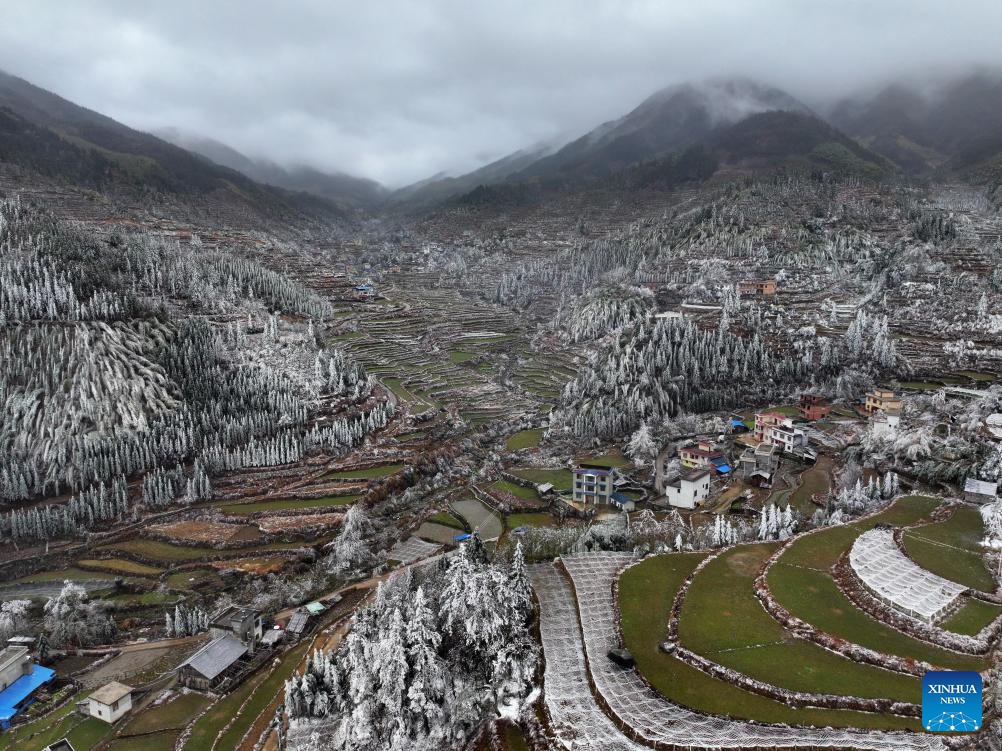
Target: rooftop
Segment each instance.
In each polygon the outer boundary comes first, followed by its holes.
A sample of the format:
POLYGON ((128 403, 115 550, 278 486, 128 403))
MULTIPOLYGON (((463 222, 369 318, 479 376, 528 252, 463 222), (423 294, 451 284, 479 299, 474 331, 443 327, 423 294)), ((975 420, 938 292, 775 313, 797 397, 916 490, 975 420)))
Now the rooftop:
POLYGON ((212 619, 212 625, 229 626, 232 621, 239 621, 241 622, 250 617, 257 617, 259 612, 251 608, 231 605, 218 612, 212 619))
POLYGON ((708 469, 692 469, 681 474, 681 479, 690 482, 695 482, 705 477, 709 476, 710 472, 708 469))
POLYGON ((998 484, 980 480, 973 478, 966 478, 964 491, 974 493, 993 496, 997 494, 998 484))
POLYGON ((304 632, 310 616, 309 612, 301 609, 293 613, 286 627, 286 630, 294 634, 301 634, 304 632))
POLYGON ((613 470, 610 465, 606 465, 582 462, 576 465, 574 469, 575 472, 584 471, 595 471, 609 473, 613 470))
POLYGON ((232 665, 249 650, 244 644, 234 637, 227 634, 211 641, 195 653, 180 667, 189 666, 209 680, 213 679, 232 665))
POLYGON ((19 645, 12 645, 0 650, 0 671, 15 662, 25 660, 28 654, 27 647, 19 645))
POLYGON ((54 670, 33 663, 30 674, 22 676, 0 693, 0 721, 8 721, 19 712, 19 705, 41 686, 51 681, 55 674, 54 670))
POLYGON ((113 681, 98 689, 90 695, 90 699, 105 705, 110 706, 132 692, 133 688, 117 681, 113 681))

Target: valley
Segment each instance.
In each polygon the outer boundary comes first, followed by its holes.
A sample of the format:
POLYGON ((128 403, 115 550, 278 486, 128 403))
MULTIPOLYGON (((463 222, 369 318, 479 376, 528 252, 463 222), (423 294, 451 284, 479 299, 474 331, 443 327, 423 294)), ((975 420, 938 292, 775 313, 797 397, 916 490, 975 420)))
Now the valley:
POLYGON ((584 139, 395 194, 333 175, 312 195, 299 190, 302 172, 207 161, 224 146, 170 137, 197 155, 4 77, 0 99, 23 124, 0 153, 0 539, 0 631, 11 659, 40 681, 1 713, 0 749, 43 751, 64 739, 77 751, 440 748, 511 751, 592 748, 975 748, 980 737, 924 732, 921 675, 934 669, 978 671, 985 680, 984 725, 998 728, 999 548, 1002 542, 1002 224, 994 182, 960 170, 909 175, 862 118, 824 121, 788 93, 741 79, 667 89, 584 139), (278 176, 283 188, 254 182, 278 176))

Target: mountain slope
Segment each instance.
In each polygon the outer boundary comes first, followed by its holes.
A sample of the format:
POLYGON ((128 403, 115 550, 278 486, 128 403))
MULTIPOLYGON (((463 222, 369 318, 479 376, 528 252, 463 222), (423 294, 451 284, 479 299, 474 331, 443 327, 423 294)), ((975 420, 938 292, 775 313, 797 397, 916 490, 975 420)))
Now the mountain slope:
POLYGON ((853 137, 892 160, 904 169, 915 174, 926 174, 937 170, 945 172, 975 172, 1002 157, 1002 74, 984 72, 944 83, 924 93, 903 84, 890 86, 869 97, 859 97, 841 102, 830 112, 829 121, 853 137))
POLYGON ((595 177, 602 176, 644 160, 659 157, 705 140, 717 126, 736 122, 754 113, 775 110, 810 111, 807 107, 789 95, 777 89, 742 79, 729 79, 708 82, 700 85, 687 84, 668 88, 653 95, 624 117, 602 125, 548 157, 539 160, 517 174, 517 178, 576 177, 595 177))
POLYGON ((108 117, 79 106, 16 77, 0 72, 0 161, 28 169, 60 182, 123 197, 149 199, 152 194, 169 194, 196 208, 204 208, 204 199, 241 206, 262 216, 287 219, 302 213, 314 219, 339 220, 344 215, 328 202, 263 186, 235 171, 217 165, 152 135, 132 129, 108 117))
POLYGON ((267 160, 252 159, 235 149, 214 139, 187 134, 175 128, 164 128, 154 132, 159 137, 219 165, 238 171, 256 181, 292 191, 309 193, 347 207, 374 207, 386 196, 386 190, 375 181, 356 177, 343 173, 331 173, 304 166, 286 168, 267 160))

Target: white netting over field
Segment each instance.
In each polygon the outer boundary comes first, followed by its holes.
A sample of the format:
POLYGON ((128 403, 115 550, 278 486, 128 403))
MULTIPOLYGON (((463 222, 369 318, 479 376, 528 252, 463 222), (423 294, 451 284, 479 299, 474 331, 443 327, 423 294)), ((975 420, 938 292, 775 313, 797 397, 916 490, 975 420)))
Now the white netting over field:
POLYGON ((962 585, 943 578, 918 566, 897 547, 891 529, 873 529, 859 536, 850 550, 849 559, 850 566, 863 583, 882 600, 905 612, 931 623, 946 615, 958 604, 957 600, 967 588, 962 585))
POLYGON ((609 648, 620 647, 612 587, 620 570, 636 558, 621 553, 595 553, 564 557, 564 564, 573 579, 574 589, 554 565, 533 566, 529 573, 541 605, 541 632, 546 663, 545 692, 547 706, 563 739, 570 740, 559 728, 575 728, 574 748, 619 751, 639 748, 608 719, 589 692, 587 673, 614 715, 641 741, 652 746, 669 744, 697 748, 797 747, 856 748, 877 751, 923 751, 945 748, 937 737, 918 734, 762 725, 703 715, 671 703, 646 686, 636 672, 618 667, 606 657, 609 648), (578 613, 574 612, 575 590, 577 594, 578 613))

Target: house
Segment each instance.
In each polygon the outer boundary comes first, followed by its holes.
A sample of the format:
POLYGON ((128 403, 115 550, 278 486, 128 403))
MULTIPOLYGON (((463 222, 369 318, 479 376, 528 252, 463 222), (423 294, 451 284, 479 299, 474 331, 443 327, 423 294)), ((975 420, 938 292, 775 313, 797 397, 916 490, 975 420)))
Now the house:
POLYGON ((75 751, 75 749, 66 737, 45 747, 42 751, 75 751))
POLYGON ((694 469, 686 471, 676 480, 665 487, 665 494, 670 505, 678 508, 693 509, 699 506, 709 497, 710 478, 711 472, 706 469, 694 469))
POLYGON ((765 412, 755 414, 755 426, 754 435, 758 441, 772 444, 789 453, 793 453, 798 449, 804 448, 807 444, 806 434, 802 430, 795 428, 792 418, 773 412, 765 412))
POLYGON ((354 289, 357 297, 363 299, 369 299, 375 296, 375 289, 370 283, 362 283, 355 286, 354 289))
POLYGON ((872 432, 874 436, 880 436, 890 434, 895 432, 900 422, 900 410, 889 410, 887 411, 877 411, 870 416, 870 423, 872 432))
POLYGON ((110 724, 115 722, 132 709, 132 696, 133 688, 117 681, 113 681, 98 689, 88 697, 87 714, 110 724))
POLYGON ((248 651, 248 646, 231 634, 226 634, 213 640, 197 651, 178 667, 179 682, 185 687, 206 691, 215 689, 227 679, 241 670, 241 659, 248 651))
POLYGON ((766 280, 743 280, 738 283, 738 291, 740 295, 761 295, 770 296, 775 295, 777 288, 777 283, 774 278, 766 280))
POLYGON ((764 474, 765 483, 770 483, 772 476, 778 467, 780 458, 779 448, 773 444, 764 442, 753 448, 749 447, 741 454, 740 463, 741 474, 744 479, 750 479, 756 474, 761 479, 764 474))
POLYGON ((897 396, 894 391, 884 388, 876 388, 865 396, 864 410, 866 414, 872 414, 877 411, 887 412, 893 410, 900 412, 903 406, 902 398, 897 396))
POLYGON ((610 466, 586 463, 582 463, 573 468, 573 500, 578 503, 595 505, 610 503, 613 490, 613 483, 615 470, 610 466))
POLYGON ((610 499, 610 503, 625 512, 631 512, 635 510, 635 501, 621 491, 612 492, 610 499))
POLYGON ((964 492, 966 501, 981 504, 992 503, 998 500, 998 484, 979 480, 975 478, 966 478, 964 492))
POLYGON ((742 434, 750 431, 749 429, 743 420, 736 418, 731 418, 730 423, 731 432, 735 434, 742 434))
POLYGON ((263 627, 261 613, 254 609, 235 606, 230 606, 218 612, 213 618, 210 624, 210 633, 214 639, 227 635, 231 635, 247 645, 252 652, 262 637, 263 627))
POLYGON ((807 421, 817 421, 825 418, 831 413, 831 406, 825 398, 817 394, 806 393, 801 395, 798 410, 802 418, 807 421))
POLYGON ((16 645, 6 647, 0 651, 0 729, 9 729, 12 719, 33 703, 38 690, 52 681, 55 675, 55 671, 32 662, 29 650, 24 646, 16 645))
POLYGON ((302 636, 308 629, 311 616, 310 612, 304 608, 299 608, 292 615, 286 626, 286 631, 297 637, 302 636))
POLYGON ((711 469, 720 474, 726 474, 730 472, 730 466, 725 454, 718 449, 712 442, 703 440, 692 446, 684 446, 679 449, 679 456, 682 466, 689 469, 704 468, 711 469))

